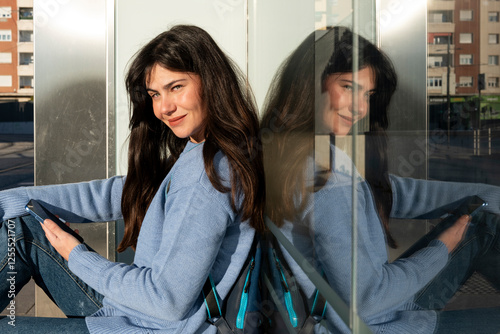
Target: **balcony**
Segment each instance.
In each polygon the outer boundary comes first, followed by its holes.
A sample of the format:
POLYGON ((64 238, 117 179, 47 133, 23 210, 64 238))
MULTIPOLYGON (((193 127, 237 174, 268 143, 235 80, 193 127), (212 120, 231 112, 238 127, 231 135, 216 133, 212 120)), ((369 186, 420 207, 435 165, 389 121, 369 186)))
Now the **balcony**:
POLYGON ((28 20, 24 19, 26 20, 21 20, 17 21, 17 26, 19 31, 33 31, 33 20, 28 20))
POLYGON ((428 9, 431 10, 454 10, 455 6, 455 0, 428 0, 428 9))
POLYGON ((28 64, 26 65, 19 65, 18 68, 18 75, 21 76, 33 76, 34 74, 34 65, 32 64, 28 64))
POLYGON ((427 24, 429 34, 430 33, 454 33, 455 29, 455 23, 449 22, 428 22, 428 26, 427 24))
MULTIPOLYGON (((428 44, 428 54, 446 54, 447 52, 447 44, 428 44)), ((454 50, 455 46, 454 44, 450 44, 450 54, 454 55, 454 50)))
POLYGON ((34 51, 34 46, 33 42, 20 42, 22 43, 18 43, 18 52, 23 53, 33 53, 34 51))
POLYGON ((18 0, 17 3, 18 7, 31 7, 32 9, 33 5, 33 0, 18 0))

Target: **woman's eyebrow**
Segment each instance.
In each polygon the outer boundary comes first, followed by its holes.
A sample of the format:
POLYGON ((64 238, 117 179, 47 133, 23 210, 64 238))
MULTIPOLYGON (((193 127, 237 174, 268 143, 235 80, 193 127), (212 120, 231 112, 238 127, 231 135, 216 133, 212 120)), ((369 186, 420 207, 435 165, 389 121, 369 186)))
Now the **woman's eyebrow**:
MULTIPOLYGON (((180 78, 182 79, 177 79, 170 82, 164 85, 162 88, 166 90, 170 89, 173 86, 177 83, 183 81, 188 80, 184 78, 180 78)), ((149 91, 153 92, 157 92, 156 90, 149 87, 146 87, 146 90, 149 91)))
MULTIPOLYGON (((351 85, 356 87, 357 90, 363 90, 364 86, 352 80, 344 79, 339 79, 343 82, 345 82, 351 84, 351 85)), ((369 91, 370 92, 374 92, 377 90, 374 88, 369 91)))

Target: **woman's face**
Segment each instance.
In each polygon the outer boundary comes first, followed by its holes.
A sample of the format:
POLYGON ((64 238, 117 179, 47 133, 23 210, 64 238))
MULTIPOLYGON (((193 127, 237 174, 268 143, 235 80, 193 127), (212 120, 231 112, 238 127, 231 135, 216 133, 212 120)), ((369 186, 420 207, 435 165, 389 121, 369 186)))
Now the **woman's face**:
POLYGON ((191 141, 197 143, 201 142, 205 139, 204 135, 206 114, 206 109, 201 98, 201 80, 198 75, 191 73, 171 71, 157 64, 152 69, 149 76, 147 84, 147 92, 152 97, 153 110, 156 117, 167 125, 178 138, 185 138, 189 137, 191 141))
POLYGON ((365 117, 369 110, 369 98, 374 92, 375 88, 375 79, 373 71, 369 66, 357 72, 357 78, 351 73, 335 73, 328 76, 325 82, 326 92, 326 103, 323 112, 323 119, 324 125, 329 132, 339 136, 343 136, 349 133, 354 123, 365 117), (357 92, 354 91, 357 86, 357 92))

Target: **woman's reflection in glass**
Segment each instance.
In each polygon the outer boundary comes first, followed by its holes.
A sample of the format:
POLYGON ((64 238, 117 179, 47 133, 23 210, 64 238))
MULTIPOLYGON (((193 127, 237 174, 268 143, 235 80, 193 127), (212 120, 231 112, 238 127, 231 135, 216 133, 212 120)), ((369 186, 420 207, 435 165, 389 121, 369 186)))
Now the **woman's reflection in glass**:
MULTIPOLYGON (((482 333, 496 333, 500 328, 500 310, 491 309, 440 312, 446 303, 475 269, 481 272, 500 289, 500 248, 498 215, 484 212, 477 217, 481 222, 468 230, 469 216, 453 215, 402 258, 389 263, 386 246, 398 247, 389 229, 389 218, 438 218, 458 205, 467 196, 478 195, 490 203, 489 210, 496 214, 500 212, 500 188, 488 185, 429 181, 397 177, 388 173, 387 143, 388 107, 397 86, 396 73, 388 57, 370 42, 345 28, 337 27, 310 34, 281 66, 270 89, 261 126, 266 172, 267 214, 293 244, 311 263, 301 267, 285 251, 284 256, 311 307, 316 289, 305 273, 312 268, 321 273, 346 304, 351 304, 353 206, 356 211, 357 253, 357 310, 362 320, 376 333, 456 333, 456 323, 470 334, 480 329, 482 333), (339 137, 353 133, 352 126, 364 118, 368 120, 366 139, 365 173, 362 177, 347 154, 338 147, 339 137), (321 135, 330 135, 330 144, 326 149, 319 144, 321 135), (355 38, 358 46, 353 48, 355 38)), ((332 307, 327 306, 326 318, 330 332, 351 332, 332 307)))

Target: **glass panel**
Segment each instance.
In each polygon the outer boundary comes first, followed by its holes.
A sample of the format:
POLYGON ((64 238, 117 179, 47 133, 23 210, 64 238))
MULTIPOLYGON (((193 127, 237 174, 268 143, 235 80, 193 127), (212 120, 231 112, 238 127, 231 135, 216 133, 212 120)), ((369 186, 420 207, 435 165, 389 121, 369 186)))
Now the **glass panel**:
MULTIPOLYGON (((494 79, 499 77, 498 66, 493 66, 497 59, 497 44, 498 1, 469 2, 456 0, 449 3, 447 8, 458 13, 460 20, 456 20, 454 25, 447 27, 428 23, 428 30, 435 34, 458 34, 460 43, 443 48, 439 51, 456 61, 444 69, 429 68, 427 74, 428 80, 440 75, 443 79, 443 89, 434 89, 428 86, 428 137, 425 143, 426 161, 428 168, 428 180, 432 180, 439 188, 427 195, 433 197, 428 209, 436 207, 436 211, 426 215, 428 227, 435 229, 455 223, 462 214, 456 211, 463 199, 469 196, 478 195, 484 199, 489 198, 498 190, 500 178, 489 170, 498 164, 493 155, 498 154, 497 140, 499 132, 499 90, 494 79), (450 216, 439 217, 439 212, 456 212, 450 216)), ((485 226, 499 218, 485 210, 472 220, 462 242, 438 276, 434 277, 423 296, 429 299, 424 305, 421 299, 417 301, 421 307, 445 310, 440 315, 450 315, 449 310, 460 310, 469 323, 500 305, 498 257, 485 257, 483 262, 464 257, 460 266, 453 261, 474 237, 480 238, 484 230, 473 226, 485 226), (487 265, 496 269, 496 274, 490 274, 487 265), (474 316, 474 308, 483 308, 474 316)), ((498 331, 499 325, 488 321, 479 326, 480 331, 498 331)), ((445 6, 441 0, 428 1, 428 11, 445 6)), ((490 254, 489 246, 479 241, 475 246, 490 254)), ((493 234, 499 233, 498 223, 492 223, 493 234)), ((476 331, 469 327, 463 327, 462 331, 476 331)), ((429 46, 429 55, 437 51, 429 46)), ((418 202, 427 203, 423 196, 418 202)))
MULTIPOLYGON (((254 79, 265 74, 271 79, 261 106, 263 146, 266 174, 268 225, 272 233, 269 237, 278 240, 269 253, 268 270, 264 272, 266 286, 277 310, 275 323, 282 325, 274 331, 281 334, 283 329, 292 333, 303 326, 308 314, 315 314, 318 332, 342 332, 351 329, 356 333, 370 332, 367 326, 359 320, 355 303, 348 302, 358 299, 351 289, 351 280, 356 282, 356 254, 351 255, 352 231, 356 231, 355 216, 347 207, 354 207, 356 199, 349 195, 344 197, 341 189, 338 200, 329 182, 338 170, 352 170, 352 161, 359 159, 364 164, 364 149, 358 150, 355 138, 368 129, 368 111, 367 102, 373 86, 368 70, 360 70, 357 58, 357 44, 367 45, 376 40, 375 5, 374 1, 365 1, 352 5, 348 2, 332 1, 294 1, 292 6, 284 6, 278 1, 255 1, 250 11, 249 62, 252 70, 252 60, 258 60, 258 64, 250 74, 251 82, 261 85, 262 81, 254 79), (331 215, 331 208, 345 207, 345 216, 331 215), (331 160, 337 146, 346 151, 338 150, 343 159, 331 160), (337 223, 346 234, 338 235, 331 228, 337 223), (266 53, 265 45, 273 45, 273 54, 266 53), (353 114, 346 111, 354 105, 360 111, 353 114), (277 10, 286 11, 279 19, 274 14, 277 10), (265 64, 272 65, 271 76, 265 64), (251 58, 262 53, 266 58, 251 58), (340 107, 330 110, 339 101, 340 107), (363 22, 363 30, 357 26, 363 22), (358 125, 351 131, 353 123, 358 125), (326 299, 326 305, 320 301, 326 299)), ((358 182, 356 175, 346 175, 344 190, 351 195, 358 182)), ((385 19, 391 19, 393 13, 387 10, 385 19)), ((360 140, 359 147, 365 146, 360 140)))

